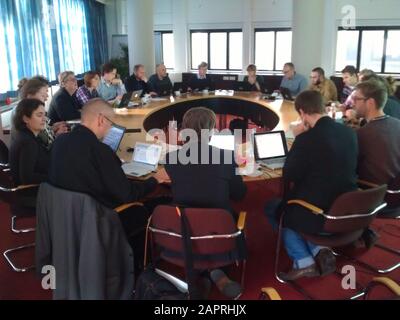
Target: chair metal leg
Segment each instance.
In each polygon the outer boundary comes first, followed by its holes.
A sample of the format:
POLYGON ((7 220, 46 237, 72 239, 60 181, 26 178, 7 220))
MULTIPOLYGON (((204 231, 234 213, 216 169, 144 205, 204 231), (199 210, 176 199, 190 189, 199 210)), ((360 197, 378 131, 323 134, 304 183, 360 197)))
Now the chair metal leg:
POLYGON ((17 234, 24 233, 34 232, 35 230, 35 228, 19 229, 16 228, 16 221, 18 217, 14 215, 15 216, 12 216, 11 226, 11 230, 12 232, 17 234))
POLYGON ((34 265, 23 267, 19 267, 14 264, 9 255, 12 253, 23 250, 29 248, 31 248, 35 246, 35 243, 30 243, 32 244, 29 244, 6 250, 3 254, 8 263, 12 268, 15 272, 25 272, 34 268, 36 267, 34 265))
MULTIPOLYGON (((391 272, 395 270, 400 267, 400 262, 398 262, 395 264, 385 269, 381 269, 376 267, 372 265, 362 261, 356 258, 345 255, 344 254, 335 252, 335 255, 344 257, 345 258, 351 261, 360 265, 365 268, 377 273, 382 274, 386 274, 391 272)), ((390 251, 388 247, 387 250, 382 248, 382 249, 390 252, 390 251)), ((381 245, 377 246, 381 248, 381 245)))
MULTIPOLYGON (((283 214, 279 224, 276 249, 275 264, 275 277, 279 282, 283 283, 288 284, 298 292, 302 295, 309 300, 316 300, 312 296, 299 285, 294 281, 286 281, 282 279, 279 275, 279 261, 281 248, 282 238, 283 214)), ((360 285, 357 281, 356 284, 358 291, 355 295, 344 299, 355 300, 360 298, 365 295, 365 288, 360 285)), ((343 275, 336 271, 335 271, 335 273, 340 279, 343 275)), ((335 256, 337 254, 334 252, 335 256)))

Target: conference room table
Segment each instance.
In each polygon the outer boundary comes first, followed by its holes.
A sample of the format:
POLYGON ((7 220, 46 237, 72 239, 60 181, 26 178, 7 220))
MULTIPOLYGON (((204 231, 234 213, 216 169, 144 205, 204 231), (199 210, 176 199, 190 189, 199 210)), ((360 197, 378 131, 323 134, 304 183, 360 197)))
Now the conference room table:
MULTIPOLYGON (((221 92, 204 94, 200 93, 194 94, 184 94, 179 97, 172 97, 153 99, 147 104, 133 108, 129 108, 115 109, 115 123, 130 129, 135 129, 141 132, 129 133, 125 134, 124 138, 121 143, 118 154, 121 159, 128 162, 132 160, 132 152, 127 151, 128 148, 133 148, 136 142, 154 142, 154 136, 147 133, 154 130, 160 132, 169 127, 169 121, 177 121, 178 129, 182 120, 184 113, 191 108, 200 106, 209 108, 222 117, 228 115, 247 119, 267 131, 274 130, 284 130, 286 133, 290 128, 290 123, 298 120, 298 115, 295 109, 293 101, 281 100, 269 101, 264 99, 262 94, 251 92, 239 92, 232 95, 228 95, 221 92)), ((244 176, 244 180, 249 182, 281 177, 281 170, 272 170, 261 166, 260 172, 258 176, 244 176)))

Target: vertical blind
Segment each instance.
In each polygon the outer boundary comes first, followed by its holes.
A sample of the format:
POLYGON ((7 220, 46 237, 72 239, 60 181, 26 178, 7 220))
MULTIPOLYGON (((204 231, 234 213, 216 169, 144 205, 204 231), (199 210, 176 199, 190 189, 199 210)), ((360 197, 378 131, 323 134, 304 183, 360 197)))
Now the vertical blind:
POLYGON ((98 67, 107 60, 107 46, 104 5, 92 0, 0 0, 0 63, 3 75, 0 79, 0 93, 16 90, 19 80, 24 77, 31 77, 35 75, 42 75, 51 80, 56 80, 58 72, 70 70, 78 74, 98 67))

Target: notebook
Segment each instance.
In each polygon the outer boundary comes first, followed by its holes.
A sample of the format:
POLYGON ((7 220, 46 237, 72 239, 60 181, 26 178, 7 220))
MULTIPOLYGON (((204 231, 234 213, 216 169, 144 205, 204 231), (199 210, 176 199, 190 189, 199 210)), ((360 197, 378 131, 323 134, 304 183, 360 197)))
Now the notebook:
POLYGON ((156 144, 152 144, 142 143, 137 142, 135 146, 132 161, 128 163, 123 164, 122 168, 125 174, 129 176, 140 177, 144 176, 156 170, 158 166, 160 159, 162 150, 162 146, 156 144))
POLYGON ((256 161, 272 169, 276 169, 283 168, 286 158, 288 152, 286 139, 284 131, 270 131, 272 132, 259 133, 255 133, 254 138, 255 153, 255 157, 256 161))
POLYGON ((109 146, 114 152, 117 152, 126 130, 126 128, 115 124, 113 124, 108 133, 104 138, 102 142, 109 146))

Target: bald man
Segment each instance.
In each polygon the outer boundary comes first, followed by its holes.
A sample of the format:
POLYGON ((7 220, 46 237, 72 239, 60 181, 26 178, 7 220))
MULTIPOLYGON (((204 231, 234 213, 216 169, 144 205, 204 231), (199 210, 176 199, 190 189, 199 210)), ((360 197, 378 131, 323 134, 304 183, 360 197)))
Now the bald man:
POLYGON ((158 64, 156 68, 156 74, 152 75, 149 80, 148 82, 149 90, 153 93, 157 94, 159 96, 168 96, 172 93, 172 89, 173 89, 172 83, 168 75, 167 70, 164 64, 158 64))
POLYGON ((142 182, 135 182, 127 179, 121 167, 121 161, 109 147, 101 142, 113 124, 114 113, 112 107, 105 101, 101 99, 92 99, 83 107, 81 115, 81 124, 76 126, 69 134, 61 135, 53 145, 51 156, 49 176, 50 183, 61 188, 92 195, 98 201, 107 207, 114 208, 122 204, 138 200, 155 189, 158 183, 164 183, 168 178, 163 168, 154 177, 142 182))

